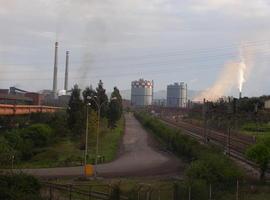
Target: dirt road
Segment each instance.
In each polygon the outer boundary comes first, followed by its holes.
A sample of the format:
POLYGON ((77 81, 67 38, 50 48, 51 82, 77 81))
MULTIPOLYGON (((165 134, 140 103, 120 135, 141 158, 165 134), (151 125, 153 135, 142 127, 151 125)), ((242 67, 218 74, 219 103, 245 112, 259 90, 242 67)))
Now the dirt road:
MULTIPOLYGON (((118 158, 114 161, 109 163, 97 165, 98 176, 103 177, 111 177, 144 176, 167 175, 173 175, 175 174, 182 175, 184 166, 182 162, 170 153, 164 152, 161 150, 157 144, 150 135, 150 134, 145 131, 141 125, 135 118, 132 114, 125 114, 126 123, 125 132, 122 142, 118 158)), ((69 167, 67 168, 61 168, 39 169, 26 169, 22 171, 38 176, 48 176, 52 177, 61 176, 83 176, 83 167, 69 167)))

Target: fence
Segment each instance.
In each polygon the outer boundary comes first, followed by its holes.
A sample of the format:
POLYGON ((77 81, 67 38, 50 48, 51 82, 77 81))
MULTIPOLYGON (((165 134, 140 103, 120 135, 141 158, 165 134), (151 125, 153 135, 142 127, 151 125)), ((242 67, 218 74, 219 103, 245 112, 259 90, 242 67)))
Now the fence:
POLYGON ((270 190, 269 184, 261 185, 253 184, 249 182, 241 181, 237 181, 232 185, 228 186, 212 184, 207 184, 202 181, 192 182, 194 183, 172 182, 158 185, 144 184, 139 184, 127 190, 125 182, 116 184, 99 185, 79 184, 67 184, 43 183, 42 196, 45 200, 130 200, 200 200, 241 200, 256 199, 256 195, 260 195, 263 194, 270 198, 270 190))

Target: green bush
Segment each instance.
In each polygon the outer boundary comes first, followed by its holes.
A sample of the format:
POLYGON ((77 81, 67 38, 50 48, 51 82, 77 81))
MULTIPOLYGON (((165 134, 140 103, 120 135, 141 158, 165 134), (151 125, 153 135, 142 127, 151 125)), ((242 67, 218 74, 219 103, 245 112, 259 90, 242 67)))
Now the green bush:
POLYGON ((208 184, 213 183, 211 184, 218 183, 223 183, 223 185, 227 185, 228 186, 241 175, 240 171, 234 166, 228 158, 222 155, 220 155, 212 153, 206 153, 199 159, 191 163, 191 164, 187 170, 187 176, 191 179, 201 179, 207 181, 208 184))
POLYGON ((14 156, 14 151, 10 145, 9 145, 7 140, 3 137, 0 137, 0 164, 1 166, 5 166, 10 165, 13 154, 14 156))
POLYGON ((34 124, 22 130, 22 131, 21 135, 24 140, 31 140, 33 143, 34 147, 42 147, 46 146, 52 141, 53 137, 54 136, 53 131, 48 125, 44 124, 34 124))
POLYGON ((264 180, 266 170, 267 170, 270 160, 270 148, 269 143, 270 145, 270 139, 268 138, 267 137, 265 141, 260 141, 254 145, 253 145, 247 149, 246 154, 247 157, 259 165, 260 171, 260 176, 261 180, 264 180))
POLYGON ((31 176, 23 174, 18 174, 16 175, 0 175, 0 199, 7 200, 39 200, 41 199, 40 194, 40 190, 41 186, 38 180, 35 178, 31 176))

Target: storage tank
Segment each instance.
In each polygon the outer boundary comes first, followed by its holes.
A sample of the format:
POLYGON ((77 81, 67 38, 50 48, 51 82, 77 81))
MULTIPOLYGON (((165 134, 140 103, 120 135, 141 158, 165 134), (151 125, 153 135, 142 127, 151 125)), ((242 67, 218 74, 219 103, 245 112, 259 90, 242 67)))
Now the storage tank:
POLYGON ((167 107, 179 107, 183 108, 187 107, 187 84, 186 84, 183 82, 179 83, 175 83, 167 86, 167 107))
POLYGON ((153 81, 143 80, 145 79, 139 79, 137 82, 137 80, 132 82, 131 85, 131 102, 133 106, 145 106, 152 105, 153 97, 153 81))
POLYGON ((182 108, 186 108, 187 106, 187 84, 186 84, 183 82, 181 82, 180 85, 180 107, 182 108))

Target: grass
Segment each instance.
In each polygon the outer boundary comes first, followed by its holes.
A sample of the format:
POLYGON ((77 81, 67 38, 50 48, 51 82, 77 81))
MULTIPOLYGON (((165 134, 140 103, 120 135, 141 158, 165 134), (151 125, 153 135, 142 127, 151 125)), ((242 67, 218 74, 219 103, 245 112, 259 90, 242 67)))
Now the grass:
MULTIPOLYGON (((106 123, 103 120, 103 125, 100 132, 99 150, 99 154, 104 157, 106 162, 109 162, 115 159, 117 155, 119 149, 120 141, 121 141, 124 130, 124 118, 122 118, 118 121, 116 129, 110 129, 105 126, 106 123)), ((89 142, 89 155, 90 155, 89 159, 90 163, 94 159, 96 151, 96 136, 95 134, 93 138, 93 135, 89 142)))
MULTIPOLYGON (((15 168, 40 168, 59 167, 78 166, 82 165, 84 157, 84 150, 80 150, 80 139, 76 138, 78 139, 67 137, 62 138, 58 138, 55 143, 51 146, 42 149, 38 149, 36 155, 29 161, 24 162, 20 163, 15 163, 15 168)), ((114 129, 110 129, 106 127, 106 122, 104 121, 102 122, 101 127, 99 146, 99 151, 101 155, 105 157, 105 162, 109 162, 116 158, 120 143, 123 134, 124 128, 124 118, 121 118, 117 124, 117 127, 114 129)), ((96 134, 90 134, 88 149, 89 159, 88 158, 89 163, 94 163, 94 159, 96 150, 96 134)))
POLYGON ((270 124, 265 123, 263 124, 257 124, 253 122, 251 123, 252 122, 248 123, 247 123, 243 125, 242 126, 240 129, 241 133, 248 135, 255 136, 259 138, 263 138, 269 136, 270 136, 270 124))

